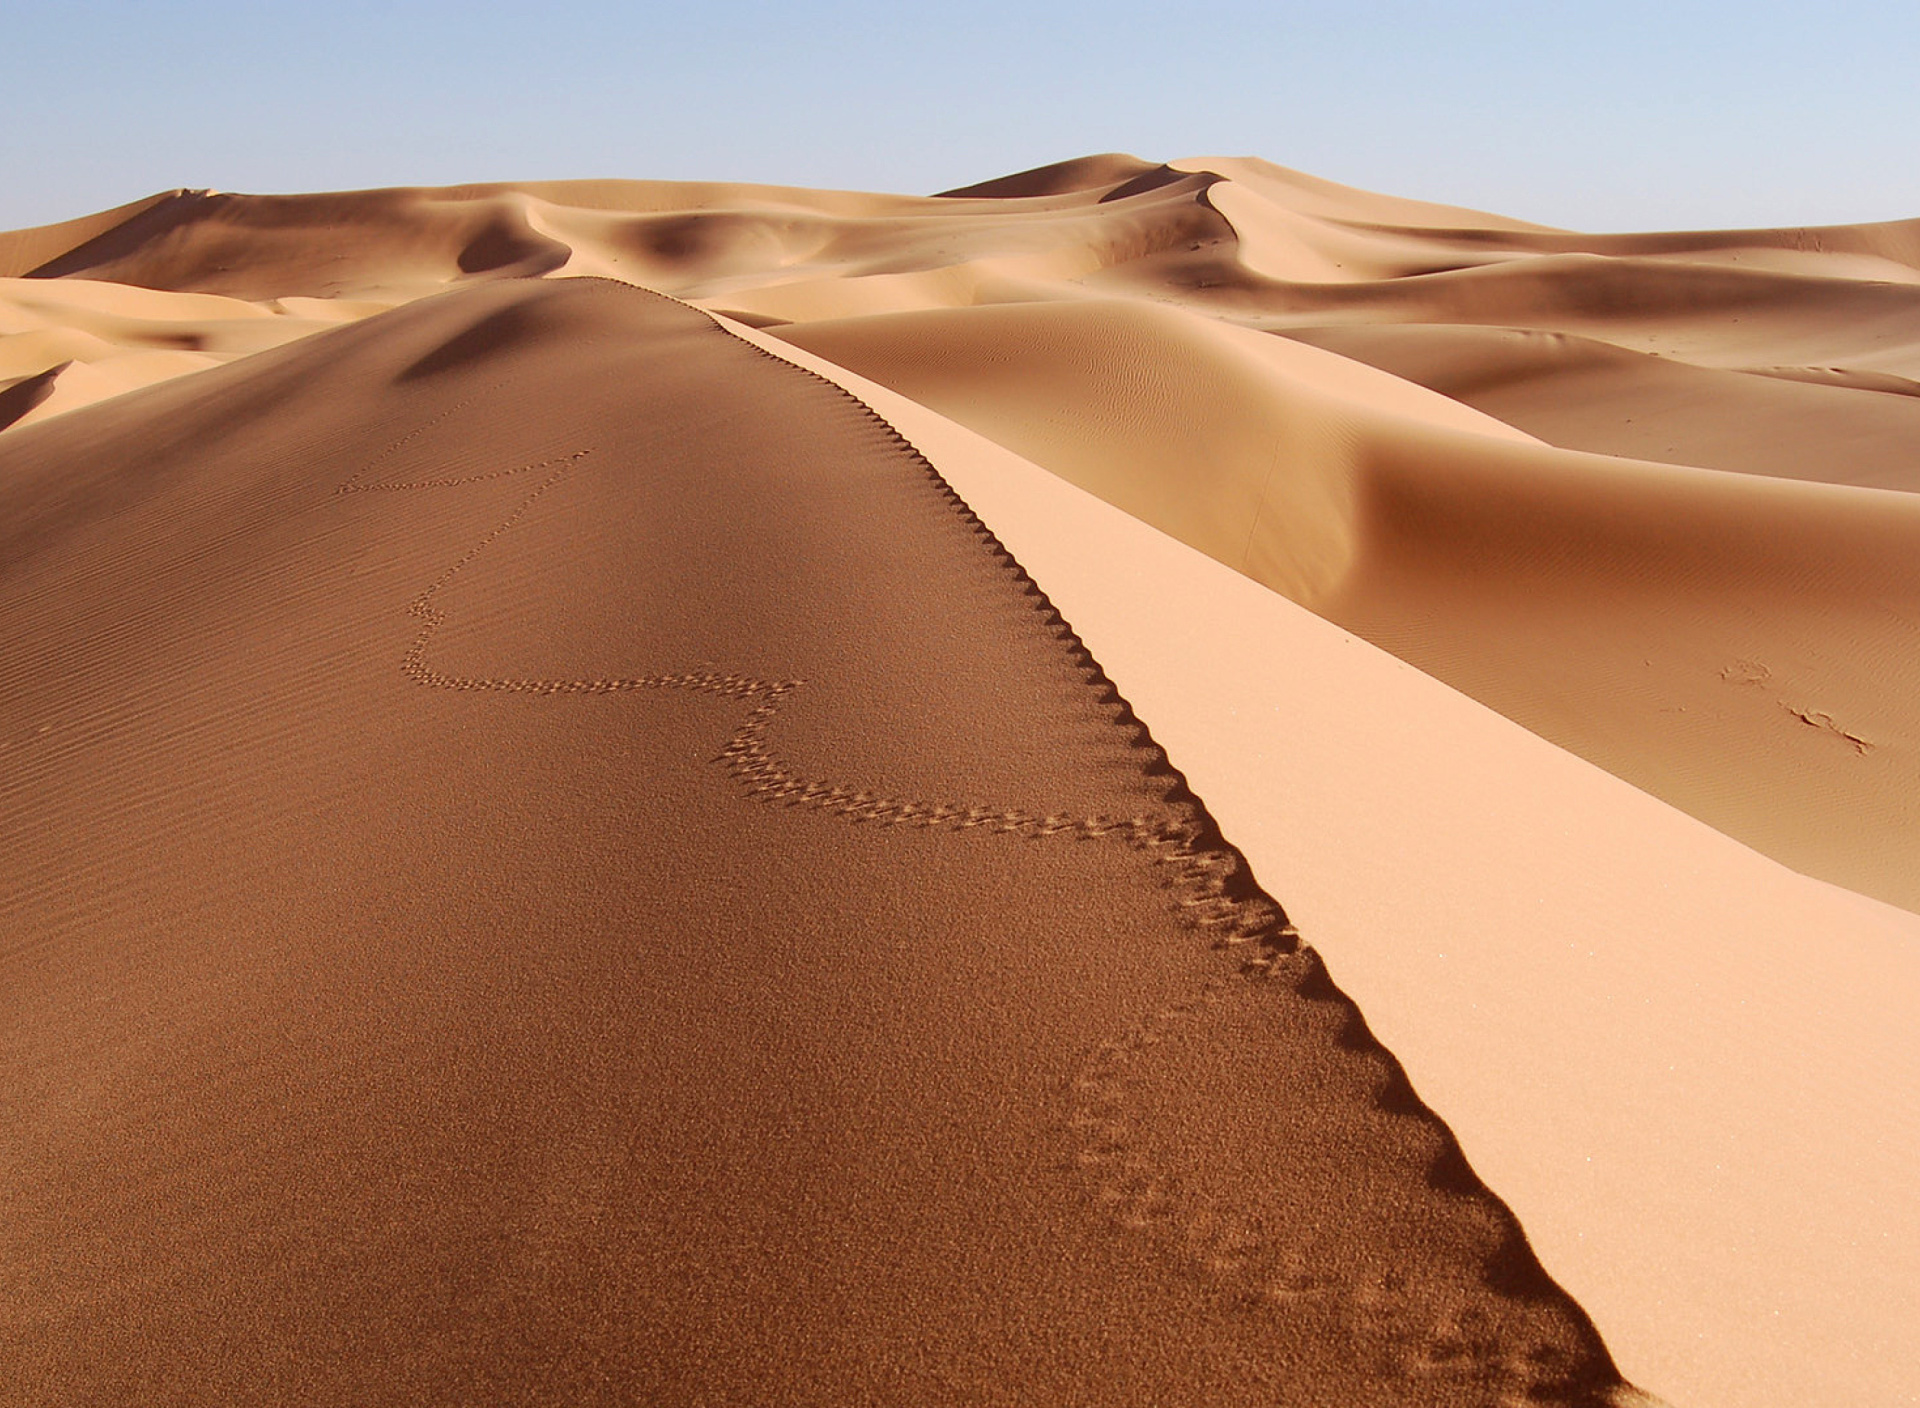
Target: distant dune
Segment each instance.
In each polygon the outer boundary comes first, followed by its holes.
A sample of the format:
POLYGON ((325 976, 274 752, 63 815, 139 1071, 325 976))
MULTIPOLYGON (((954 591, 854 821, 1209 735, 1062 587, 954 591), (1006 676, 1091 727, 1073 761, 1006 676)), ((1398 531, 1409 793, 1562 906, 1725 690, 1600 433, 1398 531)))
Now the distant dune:
POLYGON ((1869 1405, 1915 1402, 1920 929, 1920 224, 1594 237, 1354 190, 1249 158, 1152 163, 1118 154, 1073 160, 925 198, 687 182, 557 182, 271 196, 180 190, 0 242, 0 1359, 0 1403, 1199 1403, 1869 1405))

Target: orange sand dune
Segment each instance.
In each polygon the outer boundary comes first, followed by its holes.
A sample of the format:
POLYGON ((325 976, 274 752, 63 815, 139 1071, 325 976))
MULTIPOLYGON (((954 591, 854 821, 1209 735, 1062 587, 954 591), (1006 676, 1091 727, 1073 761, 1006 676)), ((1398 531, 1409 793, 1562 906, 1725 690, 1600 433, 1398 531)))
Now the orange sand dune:
POLYGON ((0 455, 5 511, 6 746, 0 1304, 12 1402, 1274 1402, 1602 1404, 1625 1393, 1592 1326, 1535 1261, 1523 1236, 1037 588, 889 424, 847 395, 664 298, 597 281, 476 287, 10 435, 0 455))
POLYGON ((10 1076, 0 1339, 71 1402, 166 1396, 522 1399, 532 1386, 722 1401, 1041 1399, 1342 1402, 1625 1401, 1610 1364, 1678 1404, 1909 1403, 1918 1219, 1906 1192, 1920 843, 1920 223, 1594 236, 1349 188, 1256 160, 1103 155, 921 197, 708 183, 557 181, 265 197, 182 190, 0 241, 0 610, 7 622, 0 926, 10 1076), (1066 611, 1218 812, 1204 811, 1016 569, 993 552, 888 425, 907 428, 1066 611), (1252 873, 1285 899, 1394 1056, 1318 978, 1252 873), (720 332, 688 308, 569 276, 640 284, 730 320, 720 332), (102 1251, 56 1280, 70 1237, 102 1251))

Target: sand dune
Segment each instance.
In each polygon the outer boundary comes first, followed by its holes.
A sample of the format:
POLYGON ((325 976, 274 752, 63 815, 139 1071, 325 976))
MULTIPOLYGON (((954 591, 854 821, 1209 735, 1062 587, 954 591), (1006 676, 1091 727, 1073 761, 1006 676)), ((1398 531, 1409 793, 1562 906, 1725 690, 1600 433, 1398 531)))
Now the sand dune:
POLYGON ((1915 1367, 1909 1290, 1920 1278, 1920 1244, 1908 1172, 1920 1158, 1920 1121, 1907 1094, 1920 1076, 1909 1014, 1920 983, 1920 917, 1793 873, 1522 730, 1380 651, 886 389, 836 371, 921 445, 1048 590, 1261 872, 1286 894, 1291 913, 1451 1125, 1475 1164, 1515 1207, 1542 1257, 1596 1319, 1624 1373, 1677 1404, 1894 1404, 1911 1401, 1915 1367))
POLYGON ((0 346, 0 414, 38 420, 99 397, 464 281, 582 273, 639 282, 764 327, 937 408, 1336 620, 1586 758, 1793 866, 1908 907, 1920 905, 1916 854, 1913 595, 1901 528, 1847 543, 1843 524, 1902 517, 1905 501, 1819 499, 1819 552, 1856 560, 1797 601, 1806 556, 1771 545, 1805 500, 1745 483, 1656 474, 1648 463, 1883 489, 1910 489, 1920 420, 1920 224, 1588 237, 1464 209, 1370 194, 1248 158, 1152 163, 1113 154, 1067 162, 930 198, 691 183, 561 182, 262 197, 187 190, 0 244, 18 288, 87 279, 132 299, 141 288, 226 298, 225 309, 91 306, 26 327, 0 346), (1377 377, 1322 414, 1328 362, 1254 355, 1242 329, 1306 340, 1487 413, 1481 419, 1377 377), (1637 517, 1638 485, 1669 485, 1726 548, 1703 577, 1689 542, 1637 517), (1470 498, 1405 540, 1398 504, 1457 495, 1463 465, 1482 491, 1523 497, 1469 526, 1470 498), (1495 419, 1574 455, 1527 454, 1407 431, 1406 417, 1510 441, 1495 419), (1795 595, 1794 622, 1748 608, 1749 593, 1795 595), (1539 557, 1547 540, 1574 554, 1563 568, 1539 557), (1000 330, 1041 342, 1002 347, 1000 330))
POLYGON ((84 279, 0 278, 0 428, 29 422, 281 344, 388 307, 380 302, 289 298, 257 303, 206 294, 162 292, 84 279))
POLYGON ((1427 325, 1360 325, 1288 331, 1289 336, 1391 372, 1561 447, 1625 458, 1873 488, 1920 491, 1920 382, 1909 388, 1894 377, 1874 385, 1863 372, 1853 378, 1808 368, 1799 377, 1768 376, 1700 366, 1566 334, 1494 328, 1427 325))
POLYGON ((1341 388, 1312 359, 1261 357, 1261 339, 1175 310, 1083 301, 873 317, 779 328, 780 335, 958 420, 1486 702, 1517 721, 1795 866, 1911 908, 1920 908, 1920 720, 1910 703, 1920 690, 1920 501, 1906 495, 1788 482, 1553 451, 1387 384, 1377 389, 1348 371, 1341 388))
POLYGON ((5 1276, 15 1401, 996 1401, 1269 1401, 1280 1388, 1334 1401, 1600 1401, 1618 1382, 1596 1334, 1532 1258, 1524 1238, 1036 589, 882 419, 678 304, 611 283, 474 288, 11 436, 0 470, 9 512, 8 1014, 5 1276))
POLYGON ((1907 1403, 1919 1224, 1908 1191, 1920 794, 1920 224, 1595 236, 1361 191, 1254 160, 1103 155, 921 197, 700 183, 562 181, 264 197, 184 190, 0 239, 0 729, 1 1198, 0 1354, 27 1364, 16 1401, 908 1401, 1625 1403, 1627 1377, 1678 1404, 1907 1403))

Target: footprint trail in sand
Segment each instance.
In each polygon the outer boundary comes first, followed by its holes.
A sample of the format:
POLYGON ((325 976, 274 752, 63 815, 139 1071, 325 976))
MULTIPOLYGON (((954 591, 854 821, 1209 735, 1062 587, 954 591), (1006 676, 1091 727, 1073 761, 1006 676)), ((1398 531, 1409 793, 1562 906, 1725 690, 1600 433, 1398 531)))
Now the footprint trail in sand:
POLYGON ((668 299, 599 280, 463 290, 215 375, 173 414, 224 427, 214 455, 168 459, 131 436, 116 553, 160 555, 142 577, 101 578, 98 551, 72 558, 103 622, 179 602, 180 641, 98 629, 50 667, 49 692, 139 677, 161 723, 218 700, 219 751, 188 756, 180 734, 125 721, 90 793, 29 798, 20 836, 90 838, 39 865, 125 876, 89 903, 145 937, 137 950, 75 950, 71 886, 7 902, 61 965, 25 991, 50 1012, 30 1025, 140 1052, 89 1108, 36 1099, 13 1139, 37 1173, 6 1195, 0 1301, 27 1308, 25 1400, 573 1401, 854 1402, 1106 1401, 1603 1402, 1619 1383, 1594 1330, 1533 1259, 1524 1239, 1046 598, 919 453, 858 399, 668 299), (235 404, 275 405, 302 438, 264 442, 235 404), (61 1280, 73 1237, 105 1250, 61 1280), (233 543, 273 545, 257 567, 233 543))

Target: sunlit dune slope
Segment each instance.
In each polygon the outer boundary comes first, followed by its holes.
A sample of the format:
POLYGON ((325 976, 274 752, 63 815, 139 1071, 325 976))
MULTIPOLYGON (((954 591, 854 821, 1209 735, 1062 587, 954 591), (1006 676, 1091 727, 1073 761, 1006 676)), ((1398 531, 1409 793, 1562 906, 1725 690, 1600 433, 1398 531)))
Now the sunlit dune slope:
POLYGON ((1920 864, 1920 223, 1596 236, 1353 189, 1252 159, 1147 160, 1107 153, 922 197, 715 183, 533 182, 273 196, 182 190, 0 239, 0 625, 0 1402, 995 1402, 1626 1403, 1615 1368, 1683 1408, 1912 1403, 1914 957, 1920 864))
POLYGON ((91 402, 238 358, 380 310, 382 303, 290 298, 252 302, 215 295, 163 292, 99 281, 0 278, 0 428, 30 423, 91 402))
POLYGON ((787 353, 850 383, 924 448, 1051 593, 1264 876, 1283 877, 1292 913, 1522 1219, 1545 1262, 1593 1315, 1627 1377, 1675 1403, 1742 1408, 1908 1404, 1919 1369, 1906 1290, 1920 1280, 1920 1211, 1906 1191, 1920 1152, 1920 1052, 1910 1034, 1920 990, 1920 917, 1793 872, 1572 756, 1356 638, 920 406, 803 352, 787 353))
POLYGON ((1456 405, 1350 375, 1333 387, 1319 362, 1263 356, 1260 338, 1186 314, 1127 302, 1078 302, 895 315, 779 328, 780 335, 957 419, 1488 703, 1530 728, 1798 867, 1914 908, 1920 906, 1920 633, 1920 498, 1559 452, 1461 414, 1456 405))

